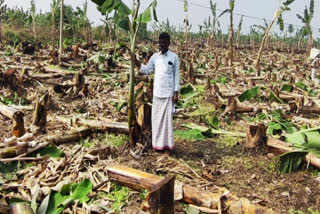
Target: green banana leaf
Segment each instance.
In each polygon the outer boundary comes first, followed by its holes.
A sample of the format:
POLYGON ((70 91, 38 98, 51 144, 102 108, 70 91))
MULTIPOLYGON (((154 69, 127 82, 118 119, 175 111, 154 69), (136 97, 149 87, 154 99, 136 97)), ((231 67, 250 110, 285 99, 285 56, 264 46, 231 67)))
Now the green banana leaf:
POLYGON ((244 92, 238 97, 240 102, 247 101, 245 100, 250 100, 258 95, 260 90, 260 87, 254 87, 250 89, 249 89, 244 92))

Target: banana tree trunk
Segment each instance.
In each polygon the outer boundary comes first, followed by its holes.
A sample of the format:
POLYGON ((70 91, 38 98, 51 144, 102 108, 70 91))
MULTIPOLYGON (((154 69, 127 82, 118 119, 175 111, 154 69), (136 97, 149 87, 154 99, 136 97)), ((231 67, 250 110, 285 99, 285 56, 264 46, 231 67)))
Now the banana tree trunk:
POLYGON ((36 25, 36 23, 35 14, 32 19, 34 20, 32 20, 33 24, 33 29, 34 39, 36 42, 37 38, 36 25))
POLYGON ((187 45, 188 35, 188 16, 186 16, 185 23, 185 42, 187 45))
MULTIPOLYGON (((129 132, 130 138, 130 142, 131 144, 135 144, 134 138, 133 138, 135 122, 135 117, 134 98, 134 93, 135 77, 134 73, 135 59, 135 44, 131 44, 131 50, 130 57, 131 61, 130 66, 130 71, 129 90, 129 100, 128 119, 129 132)), ((135 40, 134 42, 132 38, 132 42, 135 43, 135 40)))
POLYGON ((54 7, 52 10, 52 17, 51 21, 52 27, 51 25, 52 40, 52 50, 54 50, 55 43, 56 37, 55 33, 56 34, 55 22, 55 18, 54 7))
POLYGON ((2 45, 2 23, 0 18, 0 42, 2 45))
POLYGON ((59 50, 59 64, 61 65, 62 54, 63 52, 63 23, 64 19, 63 21, 64 15, 64 0, 61 0, 60 11, 60 35, 59 50))
POLYGON ((308 51, 310 54, 310 52, 313 47, 313 38, 311 30, 310 30, 309 34, 308 43, 308 51))
POLYGON ((240 46, 240 31, 238 31, 237 34, 237 40, 236 38, 237 42, 235 43, 237 43, 237 47, 239 50, 240 46))
POLYGON ((108 28, 109 39, 109 43, 112 43, 113 42, 112 35, 112 26, 111 24, 108 28))
POLYGON ((213 50, 215 47, 215 39, 216 35, 215 37, 216 32, 214 28, 211 36, 211 45, 210 45, 212 48, 213 50))
POLYGON ((263 49, 268 37, 270 31, 273 25, 279 16, 280 15, 275 15, 271 23, 268 27, 265 33, 261 43, 260 46, 258 53, 257 60, 256 58, 255 64, 255 68, 261 67, 260 66, 260 61, 263 49))
POLYGON ((229 66, 232 66, 233 64, 233 14, 234 13, 230 12, 230 22, 229 37, 229 50, 228 54, 229 56, 228 55, 229 61, 229 66))

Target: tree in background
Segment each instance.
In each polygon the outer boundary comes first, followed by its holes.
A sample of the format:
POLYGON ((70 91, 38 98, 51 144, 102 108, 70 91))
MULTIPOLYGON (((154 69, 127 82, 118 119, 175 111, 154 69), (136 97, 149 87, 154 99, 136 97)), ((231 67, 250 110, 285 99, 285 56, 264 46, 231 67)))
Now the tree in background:
POLYGON ((31 9, 30 9, 32 21, 32 26, 34 38, 35 42, 37 39, 36 24, 36 8, 35 1, 33 0, 31 0, 31 9))
POLYGON ((52 38, 51 43, 52 41, 52 49, 54 49, 56 38, 56 15, 58 12, 59 8, 60 0, 52 0, 52 3, 50 4, 51 8, 51 30, 52 38))
POLYGON ((294 32, 294 28, 292 24, 289 24, 288 28, 288 32, 290 35, 291 37, 294 32))
POLYGON ((217 4, 215 3, 213 4, 212 0, 210 0, 210 9, 213 16, 212 21, 210 16, 204 20, 202 25, 199 25, 199 28, 204 31, 205 34, 208 34, 209 39, 210 37, 209 43, 211 48, 214 48, 215 44, 217 29, 217 24, 219 24, 217 15, 216 10, 217 4))
POLYGON ((212 26, 211 41, 211 46, 213 46, 214 48, 215 44, 216 28, 216 27, 218 20, 217 14, 216 11, 216 5, 217 7, 216 3, 213 4, 212 0, 210 0, 210 9, 213 16, 212 22, 212 26))
POLYGON ((280 29, 283 29, 284 27, 283 20, 282 16, 285 11, 290 11, 289 5, 295 1, 293 0, 288 0, 285 2, 283 2, 280 0, 280 6, 276 11, 275 13, 272 21, 268 27, 261 42, 257 57, 255 61, 255 67, 257 71, 257 76, 261 75, 260 74, 260 61, 263 49, 267 38, 272 27, 276 20, 278 20, 278 23, 280 27, 280 29))
POLYGON ((220 17, 226 13, 230 13, 230 24, 229 29, 228 46, 228 50, 229 66, 232 66, 233 64, 233 33, 234 35, 233 26, 233 13, 235 2, 235 0, 229 0, 229 9, 227 9, 220 14, 219 17, 220 17))
POLYGON ((2 20, 4 20, 7 16, 6 12, 7 10, 7 6, 8 5, 4 4, 4 0, 0 0, 0 43, 2 43, 2 20))
POLYGON ((243 21, 243 15, 242 15, 238 26, 237 35, 237 40, 236 45, 237 43, 237 48, 239 48, 240 44, 240 40, 241 32, 243 21))
POLYGON ((131 60, 130 67, 129 93, 128 123, 130 134, 130 140, 131 144, 135 144, 134 133, 134 129, 137 123, 136 121, 134 105, 134 96, 135 76, 135 72, 134 72, 136 56, 135 57, 136 41, 137 35, 139 28, 142 23, 147 23, 152 20, 151 11, 152 7, 153 17, 157 22, 157 18, 155 9, 157 4, 157 0, 153 0, 143 13, 139 14, 140 4, 140 0, 133 0, 133 4, 131 9, 121 0, 91 0, 97 4, 100 12, 104 15, 113 11, 115 11, 113 18, 115 23, 120 27, 128 32, 130 37, 130 47, 129 51, 131 60))
POLYGON ((52 0, 52 3, 50 4, 51 8, 51 30, 52 38, 51 43, 52 41, 52 49, 54 49, 54 47, 56 39, 56 18, 55 18, 59 11, 58 12, 59 8, 60 0, 52 0))
POLYGON ((162 32, 166 32, 169 33, 172 38, 176 37, 178 33, 178 32, 177 28, 173 25, 171 25, 168 18, 167 17, 166 21, 158 22, 154 22, 151 27, 152 27, 153 32, 154 36, 154 40, 158 34, 162 32))
POLYGON ((304 15, 302 16, 298 14, 296 14, 299 19, 303 22, 304 26, 302 29, 305 32, 302 34, 310 36, 308 38, 308 52, 310 52, 313 46, 313 40, 312 31, 311 22, 313 18, 314 14, 314 0, 311 0, 309 10, 308 9, 306 5, 304 12, 304 15))
POLYGON ((64 16, 64 0, 61 0, 60 5, 60 32, 59 49, 59 56, 58 58, 60 66, 62 61, 61 62, 63 51, 63 32, 64 16))
POLYGON ((186 15, 184 20, 185 26, 185 43, 187 43, 188 37, 188 28, 189 24, 188 15, 188 6, 189 8, 188 3, 188 1, 186 0, 184 0, 184 9, 185 15, 186 15))

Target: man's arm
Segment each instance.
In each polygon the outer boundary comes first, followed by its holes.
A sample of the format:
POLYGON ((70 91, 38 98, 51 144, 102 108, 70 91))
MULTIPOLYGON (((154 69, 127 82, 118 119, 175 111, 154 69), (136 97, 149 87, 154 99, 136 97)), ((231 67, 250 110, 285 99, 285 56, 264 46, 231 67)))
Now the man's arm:
POLYGON ((144 74, 150 74, 153 70, 154 72, 154 67, 153 56, 152 56, 149 61, 147 65, 141 64, 141 62, 139 60, 135 59, 135 65, 138 67, 139 71, 140 72, 144 74))
POLYGON ((178 98, 180 87, 180 73, 179 71, 180 67, 180 63, 178 58, 177 56, 175 64, 174 77, 174 92, 173 101, 175 104, 178 100, 178 98))

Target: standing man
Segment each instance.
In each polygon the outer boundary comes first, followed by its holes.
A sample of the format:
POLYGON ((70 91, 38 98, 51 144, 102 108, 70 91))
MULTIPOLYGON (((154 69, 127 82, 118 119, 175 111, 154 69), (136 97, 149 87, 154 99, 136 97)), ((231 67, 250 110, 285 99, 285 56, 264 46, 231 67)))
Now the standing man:
POLYGON ((180 88, 179 63, 179 59, 177 55, 168 49, 170 44, 170 34, 164 32, 159 35, 159 42, 160 52, 153 54, 146 66, 136 60, 136 66, 140 69, 140 73, 149 74, 154 71, 155 73, 154 78, 153 93, 152 118, 152 145, 154 150, 164 151, 168 155, 174 148, 174 143, 173 120, 172 116, 174 111, 174 105, 178 100, 178 92, 180 88))

